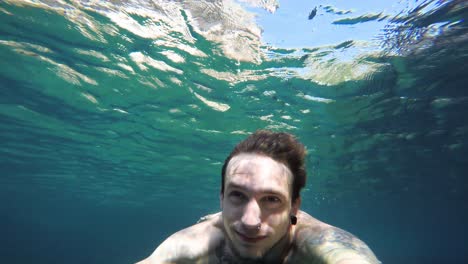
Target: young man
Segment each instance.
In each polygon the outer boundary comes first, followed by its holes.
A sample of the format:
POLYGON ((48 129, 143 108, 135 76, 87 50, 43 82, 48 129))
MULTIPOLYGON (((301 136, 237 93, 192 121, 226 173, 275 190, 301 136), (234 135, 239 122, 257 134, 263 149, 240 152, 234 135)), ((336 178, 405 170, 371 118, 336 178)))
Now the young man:
POLYGON ((220 198, 222 211, 202 218, 199 223, 173 234, 158 247, 151 256, 136 264, 180 264, 184 263, 207 264, 250 264, 261 263, 282 264, 286 263, 299 264, 373 264, 380 263, 366 244, 348 232, 322 222, 299 210, 301 201, 300 190, 305 186, 306 174, 304 160, 306 152, 304 146, 288 133, 275 133, 267 131, 258 131, 236 146, 226 160, 222 169, 222 180, 220 198))

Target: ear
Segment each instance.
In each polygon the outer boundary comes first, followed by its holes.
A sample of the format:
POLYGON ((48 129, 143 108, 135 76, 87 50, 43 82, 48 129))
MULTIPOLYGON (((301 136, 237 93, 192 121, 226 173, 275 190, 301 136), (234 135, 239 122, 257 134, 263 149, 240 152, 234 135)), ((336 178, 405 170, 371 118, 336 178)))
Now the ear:
POLYGON ((291 213, 292 215, 296 215, 298 214, 301 203, 301 197, 298 197, 292 204, 291 213))

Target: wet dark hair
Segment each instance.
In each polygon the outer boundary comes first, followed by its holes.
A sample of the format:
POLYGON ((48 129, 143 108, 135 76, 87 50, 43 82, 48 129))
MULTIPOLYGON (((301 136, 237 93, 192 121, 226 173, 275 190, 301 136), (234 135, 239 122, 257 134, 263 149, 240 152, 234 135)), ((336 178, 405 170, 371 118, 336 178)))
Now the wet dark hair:
POLYGON ((305 186, 306 180, 306 171, 304 161, 306 153, 305 147, 291 134, 282 132, 277 133, 266 130, 258 130, 237 145, 226 159, 222 168, 221 194, 224 194, 225 174, 229 161, 235 156, 242 153, 253 153, 267 156, 278 162, 280 162, 287 166, 293 175, 292 201, 294 201, 300 197, 300 190, 305 186))

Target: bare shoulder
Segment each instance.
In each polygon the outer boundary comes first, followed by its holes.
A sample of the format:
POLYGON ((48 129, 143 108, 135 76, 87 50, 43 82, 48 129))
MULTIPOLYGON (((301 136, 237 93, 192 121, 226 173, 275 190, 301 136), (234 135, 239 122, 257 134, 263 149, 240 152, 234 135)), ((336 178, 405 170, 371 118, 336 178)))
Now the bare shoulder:
POLYGON ((344 230, 327 224, 322 222, 303 212, 300 212, 296 236, 296 243, 298 251, 304 258, 318 262, 316 263, 333 264, 376 264, 380 263, 369 247, 361 240, 352 234, 344 230))
POLYGON ((198 223, 175 233, 168 238, 161 244, 156 249, 151 256, 136 264, 166 264, 189 263, 201 261, 208 264, 214 256, 214 252, 223 239, 223 233, 221 227, 222 222, 220 213, 218 213, 201 218, 198 223))

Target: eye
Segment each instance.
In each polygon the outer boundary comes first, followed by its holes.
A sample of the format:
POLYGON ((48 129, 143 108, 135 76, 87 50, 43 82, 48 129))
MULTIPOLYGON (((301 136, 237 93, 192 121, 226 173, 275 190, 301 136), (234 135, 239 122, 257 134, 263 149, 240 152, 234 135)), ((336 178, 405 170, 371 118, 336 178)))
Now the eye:
POLYGON ((282 201, 279 197, 270 195, 268 196, 263 197, 263 202, 266 206, 266 207, 271 209, 275 209, 281 206, 282 205, 282 201))
POLYGON ((267 196, 264 198, 267 202, 272 203, 280 203, 281 201, 278 197, 274 196, 267 196))
POLYGON ((228 196, 229 200, 234 203, 241 203, 247 200, 247 196, 242 193, 243 192, 237 191, 231 191, 228 196))

